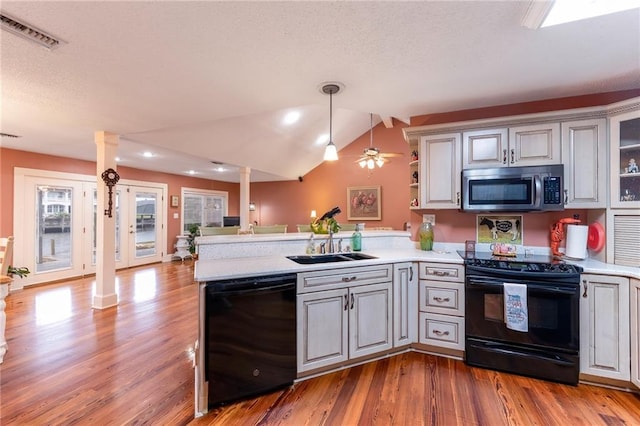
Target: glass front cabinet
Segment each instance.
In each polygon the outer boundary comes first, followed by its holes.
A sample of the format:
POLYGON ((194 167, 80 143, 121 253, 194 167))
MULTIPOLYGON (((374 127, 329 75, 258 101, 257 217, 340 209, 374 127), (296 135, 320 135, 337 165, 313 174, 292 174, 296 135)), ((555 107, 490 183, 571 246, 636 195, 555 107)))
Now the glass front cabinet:
POLYGON ((614 111, 610 119, 611 167, 611 206, 615 208, 640 208, 640 101, 637 97, 634 104, 627 104, 626 111, 618 113, 614 111))

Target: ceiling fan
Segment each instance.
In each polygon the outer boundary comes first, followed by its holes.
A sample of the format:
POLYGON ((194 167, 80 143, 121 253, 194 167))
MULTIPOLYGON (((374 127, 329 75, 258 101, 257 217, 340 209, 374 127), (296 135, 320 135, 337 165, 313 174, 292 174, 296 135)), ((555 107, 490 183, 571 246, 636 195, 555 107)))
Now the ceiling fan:
POLYGON ((374 114, 370 113, 370 146, 364 149, 362 156, 358 160, 354 161, 359 164, 362 168, 366 168, 370 170, 374 169, 376 166, 381 167, 387 162, 389 161, 388 158, 401 156, 403 154, 395 153, 383 153, 377 148, 373 146, 373 115, 374 114))

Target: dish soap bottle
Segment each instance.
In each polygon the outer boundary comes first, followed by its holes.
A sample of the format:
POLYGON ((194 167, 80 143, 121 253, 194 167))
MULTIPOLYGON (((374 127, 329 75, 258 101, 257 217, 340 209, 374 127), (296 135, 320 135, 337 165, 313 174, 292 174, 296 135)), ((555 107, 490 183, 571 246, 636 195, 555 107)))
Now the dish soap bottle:
POLYGON ((433 249, 433 244, 434 238, 433 227, 431 222, 423 222, 419 231, 419 236, 420 246, 421 250, 429 251, 433 249))
POLYGON ((356 227, 354 232, 352 235, 351 240, 352 250, 355 251, 361 251, 362 247, 362 239, 358 224, 356 224, 356 227))
POLYGON ((310 236, 309 241, 307 245, 306 252, 306 254, 315 254, 316 251, 314 239, 314 235, 313 232, 310 236))

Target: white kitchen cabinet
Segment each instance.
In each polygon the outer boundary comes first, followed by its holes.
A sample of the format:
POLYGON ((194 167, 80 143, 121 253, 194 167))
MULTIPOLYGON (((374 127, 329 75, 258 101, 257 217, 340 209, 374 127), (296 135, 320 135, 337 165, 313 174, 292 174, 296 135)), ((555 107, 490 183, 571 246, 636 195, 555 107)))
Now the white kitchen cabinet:
POLYGON ((631 339, 631 381, 636 387, 640 388, 640 280, 636 279, 631 279, 630 282, 630 307, 631 311, 630 313, 631 321, 630 325, 631 339))
POLYGON ((509 139, 508 162, 509 166, 533 166, 555 164, 561 164, 561 146, 560 123, 556 122, 509 127, 509 139))
POLYGON ((299 373, 326 367, 391 349, 393 345, 392 330, 392 265, 379 265, 368 267, 344 268, 298 274, 297 319, 297 368, 299 373))
POLYGON ((611 186, 611 207, 618 208, 640 208, 640 97, 633 100, 618 104, 613 109, 614 114, 610 117, 610 134, 611 154, 610 158, 611 186))
POLYGON ((460 207, 461 169, 462 165, 461 152, 461 133, 449 133, 445 134, 422 136, 420 140, 419 207, 431 209, 456 209, 460 207))
POLYGON ((562 138, 562 157, 564 166, 565 208, 605 208, 607 201, 606 197, 607 189, 607 159, 606 118, 562 122, 561 124, 562 138))
POLYGON ((506 128, 498 128, 464 131, 463 136, 463 169, 476 168, 520 166, 555 164, 561 164, 560 124, 556 122, 548 123, 525 125, 506 128))
POLYGON ((496 128, 494 129, 487 129, 467 131, 463 133, 463 145, 462 149, 463 161, 463 169, 475 168, 498 167, 504 167, 508 166, 508 128, 496 128))
POLYGON ((418 310, 416 301, 418 296, 417 278, 418 274, 413 272, 415 268, 413 262, 394 263, 393 294, 393 346, 398 347, 411 344, 417 342, 417 320, 418 310))
POLYGON ((590 274, 583 274, 581 278, 582 282, 580 309, 580 374, 587 374, 599 377, 630 381, 630 343, 629 326, 630 322, 629 307, 629 278, 590 274))
POLYGON ((349 312, 345 307, 348 296, 348 289, 339 289, 305 294, 297 296, 297 311, 299 323, 297 329, 297 368, 299 372, 327 366, 348 360, 348 328, 349 312))
POLYGON ((419 262, 419 301, 418 305, 419 313, 419 342, 437 348, 443 348, 463 352, 464 348, 465 327, 464 320, 464 266, 456 264, 442 264, 427 262, 419 262))

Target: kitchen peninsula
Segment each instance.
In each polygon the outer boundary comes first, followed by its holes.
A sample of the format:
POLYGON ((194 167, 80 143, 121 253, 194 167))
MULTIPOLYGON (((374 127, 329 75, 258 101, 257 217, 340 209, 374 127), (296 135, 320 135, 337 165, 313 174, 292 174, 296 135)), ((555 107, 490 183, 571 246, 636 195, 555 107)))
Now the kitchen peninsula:
MULTIPOLYGON (((261 279, 288 276, 296 302, 296 363, 297 381, 306 378, 409 350, 415 350, 460 359, 464 359, 465 309, 464 259, 457 252, 463 248, 463 244, 435 243, 433 251, 421 251, 406 231, 364 231, 362 237, 364 254, 373 258, 329 263, 299 264, 286 256, 304 257, 311 235, 303 233, 199 237, 197 241, 199 258, 195 265, 195 278, 200 284, 201 293, 199 344, 196 365, 196 415, 205 414, 209 408, 203 360, 207 358, 205 335, 205 287, 231 280, 255 279, 258 284, 261 279)), ((606 380, 613 379, 616 387, 631 389, 629 359, 635 362, 629 348, 630 326, 634 320, 626 309, 615 319, 624 323, 616 342, 622 350, 622 358, 613 360, 603 358, 601 354, 610 352, 610 343, 592 348, 581 346, 581 381, 612 384, 606 380)), ((573 263, 582 267, 585 278, 594 283, 588 298, 581 299, 581 335, 592 336, 590 310, 584 303, 592 303, 604 291, 618 291, 620 305, 628 307, 631 296, 629 282, 640 280, 640 270, 588 260, 573 263), (624 283, 603 289, 598 278, 617 274, 624 283)), ((343 238, 343 248, 347 245, 351 234, 336 233, 333 241, 343 238)), ((548 248, 534 247, 535 253, 548 254, 548 248)), ((315 244, 325 240, 327 235, 314 235, 315 244)), ((596 307, 594 315, 603 315, 602 307, 596 307)), ((262 295, 254 299, 261 306, 262 295)), ((580 338, 589 345, 589 337, 580 338)), ((478 250, 489 250, 481 245, 478 250)))

